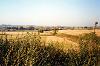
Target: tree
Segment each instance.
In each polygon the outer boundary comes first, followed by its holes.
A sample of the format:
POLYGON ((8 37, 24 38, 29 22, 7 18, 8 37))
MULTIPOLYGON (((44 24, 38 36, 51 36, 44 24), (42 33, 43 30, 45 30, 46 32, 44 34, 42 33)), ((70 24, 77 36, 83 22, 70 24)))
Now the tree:
POLYGON ((85 26, 84 29, 87 29, 89 27, 85 26))
POLYGON ((29 30, 34 30, 34 27, 33 26, 29 26, 28 29, 29 30))
POLYGON ((38 36, 41 32, 42 33, 45 31, 42 29, 38 29, 38 36))
POLYGON ((97 26, 98 22, 95 22, 94 31, 95 34, 95 30, 97 26))
POLYGON ((21 25, 19 29, 22 30, 26 29, 22 26, 21 25))
POLYGON ((53 30, 53 35, 56 35, 58 31, 57 27, 56 29, 55 27, 53 30))

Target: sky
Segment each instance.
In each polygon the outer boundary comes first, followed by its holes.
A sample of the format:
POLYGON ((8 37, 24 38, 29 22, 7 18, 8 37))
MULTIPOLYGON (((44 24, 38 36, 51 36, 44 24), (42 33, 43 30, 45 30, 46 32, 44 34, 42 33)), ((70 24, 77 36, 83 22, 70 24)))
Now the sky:
POLYGON ((95 23, 94 22, 98 21, 100 26, 100 0, 0 0, 0 24, 4 24, 19 25, 32 25, 49 26, 55 26, 59 25, 64 26, 91 26, 95 23))

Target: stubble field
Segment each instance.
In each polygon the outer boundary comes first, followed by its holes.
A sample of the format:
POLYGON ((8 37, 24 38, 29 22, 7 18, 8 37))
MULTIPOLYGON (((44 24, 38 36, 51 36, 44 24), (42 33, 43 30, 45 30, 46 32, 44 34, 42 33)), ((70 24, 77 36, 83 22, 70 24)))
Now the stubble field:
MULTIPOLYGON (((64 50, 65 51, 69 49, 73 49, 78 50, 79 48, 78 49, 79 45, 76 41, 73 41, 72 42, 73 38, 70 38, 70 36, 64 36, 60 37, 62 36, 58 36, 54 35, 56 36, 52 35, 52 31, 43 31, 45 32, 41 33, 40 34, 42 41, 43 41, 48 44, 50 42, 55 42, 59 44, 55 45, 53 45, 57 48, 63 48, 64 50)), ((56 33, 59 34, 64 34, 74 36, 78 36, 86 33, 90 33, 94 31, 92 30, 60 30, 56 33)), ((25 32, 27 31, 22 31, 16 32, 18 31, 14 32, 3 32, 6 33, 8 35, 9 39, 15 38, 19 36, 20 38, 24 36, 28 33, 35 34, 36 34, 37 36, 38 32, 31 31, 25 32)), ((96 33, 99 37, 100 35, 100 30, 96 30, 96 33)), ((0 32, 1 35, 3 33, 1 32, 0 32)), ((76 39, 74 38, 75 39, 74 40, 78 40, 76 39)))

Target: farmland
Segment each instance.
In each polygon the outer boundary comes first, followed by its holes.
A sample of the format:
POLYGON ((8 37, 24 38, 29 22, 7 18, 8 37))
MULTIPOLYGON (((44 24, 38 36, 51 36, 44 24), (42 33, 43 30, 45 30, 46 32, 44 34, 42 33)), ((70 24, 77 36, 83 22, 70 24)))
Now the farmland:
MULTIPOLYGON (((80 35, 81 34, 93 32, 93 30, 61 30, 58 32, 63 33, 73 35, 80 35)), ((100 35, 100 30, 98 29, 97 28, 96 33, 99 37, 100 35)))
MULTIPOLYGON (((54 35, 52 35, 52 31, 45 31, 43 33, 40 33, 40 35, 42 39, 42 41, 45 41, 46 43, 49 43, 49 42, 58 42, 63 44, 64 43, 63 47, 64 47, 64 49, 72 49, 73 48, 73 49, 78 49, 78 47, 79 46, 77 42, 77 38, 74 39, 74 38, 71 38, 70 36, 66 36, 66 35, 77 36, 84 34, 90 33, 93 32, 93 30, 60 30, 57 32, 59 34, 54 36, 54 35), (73 41, 73 39, 75 40, 73 41), (59 36, 59 35, 61 35, 59 36), (76 39, 76 40, 75 39, 76 39), (66 45, 65 45, 66 44, 66 45), (67 47, 67 48, 66 48, 67 47)), ((35 32, 34 31, 13 31, 13 32, 3 32, 6 33, 8 35, 8 37, 10 37, 11 38, 12 35, 12 38, 16 38, 17 36, 22 37, 25 36, 27 33, 30 33, 30 34, 37 34, 38 35, 38 32, 35 31, 35 32)), ((98 30, 96 30, 96 34, 97 34, 97 36, 100 36, 100 30, 98 29, 98 30)), ((0 32, 0 34, 2 34, 2 32, 0 32)), ((61 44, 59 46, 60 47, 61 44)))
POLYGON ((84 65, 88 66, 95 65, 95 66, 99 64, 100 63, 98 63, 100 59, 98 59, 100 54, 99 52, 100 50, 100 45, 99 47, 100 40, 99 35, 100 37, 100 30, 96 30, 96 34, 90 32, 93 32, 93 30, 58 30, 56 35, 53 34, 53 31, 45 31, 42 33, 40 33, 32 31, 23 31, 5 32, 0 32, 0 40, 1 46, 0 44, 1 49, 0 51, 3 52, 4 54, 4 55, 1 54, 2 57, 5 57, 0 59, 4 62, 5 66, 9 65, 9 64, 14 66, 15 65, 19 65, 19 64, 27 66, 30 65, 40 65, 38 66, 44 65, 42 66, 47 65, 52 66, 53 63, 53 66, 60 65, 66 66, 70 66, 70 64, 74 66, 84 65), (5 50, 6 51, 4 52, 3 50, 5 50), (60 59, 59 60, 59 61, 56 60, 60 59), (12 62, 9 61, 13 60, 12 61, 12 62), (15 50, 18 49, 20 50, 15 50), (5 53, 9 53, 7 54, 4 53, 5 53), (9 57, 11 56, 12 58, 9 57), (3 48, 4 47, 6 48, 3 48), (8 59, 9 58, 11 59, 8 59))
POLYGON ((0 66, 100 66, 100 0, 0 0, 0 66))
MULTIPOLYGON (((45 31, 42 33, 40 33, 41 38, 42 36, 46 38, 44 39, 48 41, 46 42, 51 41, 55 41, 64 42, 66 38, 67 39, 70 37, 64 38, 67 36, 59 37, 52 35, 52 31, 45 31)), ((84 34, 90 33, 94 31, 92 30, 60 30, 56 33, 59 34, 64 34, 68 35, 77 36, 84 34)), ((35 31, 14 31, 12 32, 3 32, 9 35, 16 36, 16 35, 20 35, 22 37, 21 35, 24 35, 28 33, 37 34, 39 33, 35 31)), ((100 30, 98 28, 96 31, 96 35, 99 36, 100 36, 100 30)), ((1 32, 0 32, 1 35, 3 33, 1 32)))
MULTIPOLYGON (((80 35, 81 34, 93 32, 93 30, 59 30, 58 33, 63 33, 71 35, 80 35)), ((7 30, 5 33, 14 35, 12 34, 24 34, 28 32, 33 33, 38 33, 35 31, 15 31, 7 32, 7 30)), ((49 35, 53 32, 51 31, 43 31, 45 32, 40 34, 45 34, 49 35)), ((96 33, 99 37, 100 35, 100 29, 96 29, 96 33)), ((2 33, 1 31, 0 33, 2 33)))

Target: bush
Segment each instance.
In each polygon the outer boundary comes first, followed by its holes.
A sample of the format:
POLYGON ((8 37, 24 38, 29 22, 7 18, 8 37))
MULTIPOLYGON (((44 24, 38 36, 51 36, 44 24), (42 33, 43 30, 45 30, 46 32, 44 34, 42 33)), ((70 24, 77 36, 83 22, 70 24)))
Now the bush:
POLYGON ((39 65, 37 66, 48 66, 46 65, 53 66, 59 65, 63 65, 67 64, 65 62, 66 56, 64 52, 58 49, 58 50, 53 47, 52 45, 46 46, 42 46, 42 44, 39 36, 35 36, 34 34, 34 36, 30 34, 29 36, 29 34, 27 35, 22 38, 18 38, 10 40, 6 37, 6 38, 8 42, 7 44, 4 38, 3 40, 4 35, 1 39, 2 41, 0 43, 0 49, 1 47, 0 52, 1 50, 0 54, 1 56, 0 61, 3 61, 1 62, 0 63, 1 65, 5 66, 9 66, 13 65, 11 66, 17 66, 15 65, 20 66, 27 66, 31 65, 35 66, 39 65))
MULTIPOLYGON (((93 49, 90 53, 90 50, 88 50, 89 46, 89 45, 87 44, 91 44, 91 41, 95 42, 94 38, 96 37, 92 38, 94 39, 90 38, 90 39, 88 38, 92 36, 92 34, 87 34, 81 37, 80 38, 80 50, 82 51, 78 52, 74 51, 76 50, 68 50, 68 52, 64 52, 63 50, 55 48, 52 44, 53 43, 49 43, 49 45, 47 46, 44 45, 42 41, 41 43, 41 37, 39 36, 28 33, 24 36, 22 38, 18 37, 14 39, 9 39, 9 37, 5 36, 1 36, 0 41, 0 65, 3 66, 96 66, 98 60, 99 54, 99 50, 96 49, 98 48, 93 49), (83 46, 85 45, 88 45, 87 47, 83 46), (88 40, 88 43, 87 42, 88 40)), ((96 35, 93 34, 93 36, 96 36, 96 35)))
POLYGON ((100 55, 99 41, 100 40, 96 35, 95 33, 90 33, 88 34, 84 34, 84 35, 80 37, 79 43, 80 45, 80 49, 81 57, 83 57, 83 59, 86 63, 88 66, 95 65, 96 66, 97 62, 98 63, 100 55))
POLYGON ((43 33, 45 31, 42 29, 38 29, 39 34, 40 33, 43 33))

